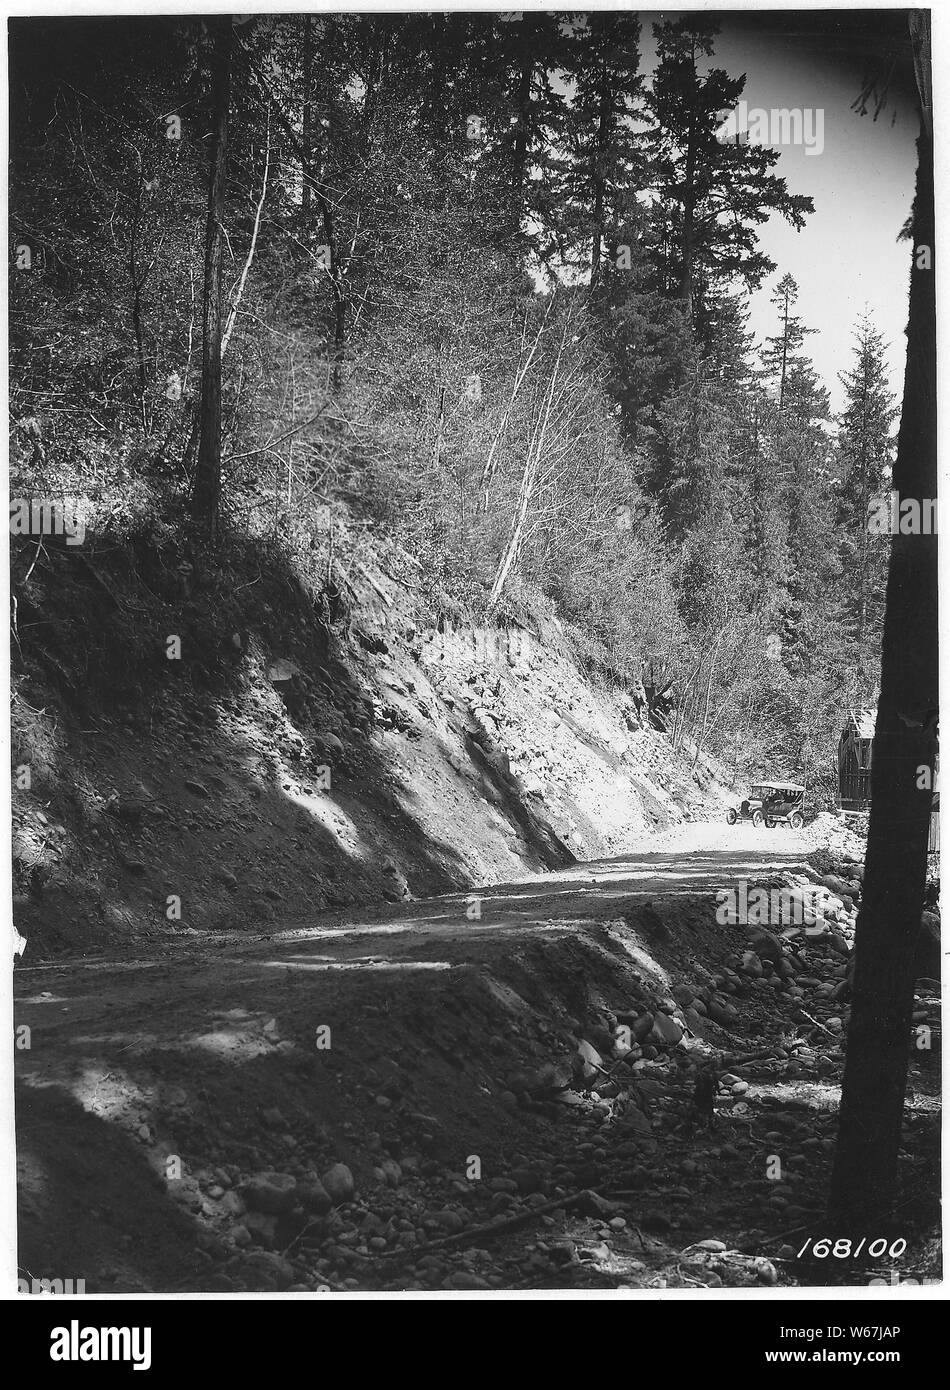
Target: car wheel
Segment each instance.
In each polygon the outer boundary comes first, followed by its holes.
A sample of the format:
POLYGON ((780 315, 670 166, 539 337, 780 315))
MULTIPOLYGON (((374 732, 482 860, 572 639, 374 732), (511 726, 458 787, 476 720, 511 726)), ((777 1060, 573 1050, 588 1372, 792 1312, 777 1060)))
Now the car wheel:
POLYGON ((789 819, 789 823, 790 827, 797 830, 802 828, 804 823, 802 814, 799 812, 794 812, 789 819))
POLYGON ((775 828, 776 822, 771 819, 767 817, 765 820, 765 827, 771 829, 775 828))
POLYGON ((752 823, 754 827, 759 828, 763 825, 763 817, 761 811, 755 810, 752 816, 752 823))
POLYGON ((737 818, 737 811, 733 808, 728 808, 726 815, 727 824, 732 825, 736 824, 737 818))

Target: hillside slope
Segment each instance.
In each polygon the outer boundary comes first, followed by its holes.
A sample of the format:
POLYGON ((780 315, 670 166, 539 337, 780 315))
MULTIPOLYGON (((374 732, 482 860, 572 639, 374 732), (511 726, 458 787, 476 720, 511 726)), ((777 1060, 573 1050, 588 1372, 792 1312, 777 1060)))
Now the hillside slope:
POLYGON ((30 957, 194 930, 245 930, 339 906, 429 894, 631 850, 649 833, 721 800, 722 794, 705 760, 695 770, 673 757, 667 737, 643 725, 628 695, 595 682, 579 668, 561 634, 448 626, 413 587, 411 563, 393 546, 365 542, 327 575, 301 572, 270 543, 232 537, 212 570, 198 553, 183 553, 171 529, 121 540, 89 534, 83 547, 28 542, 13 554, 18 599, 14 710, 16 925, 29 942, 30 957))

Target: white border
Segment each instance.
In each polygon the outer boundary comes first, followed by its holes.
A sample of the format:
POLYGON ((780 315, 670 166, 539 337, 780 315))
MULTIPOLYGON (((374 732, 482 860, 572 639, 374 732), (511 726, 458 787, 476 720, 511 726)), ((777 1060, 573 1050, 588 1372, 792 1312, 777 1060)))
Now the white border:
MULTIPOLYGON (((741 1299, 770 1304, 856 1301, 895 1304, 946 1299, 944 1286, 886 1287, 666 1290, 637 1289, 465 1292, 359 1292, 332 1294, 163 1294, 87 1295, 82 1305, 137 1303, 144 1299, 202 1301, 309 1301, 330 1296, 335 1301, 538 1301, 591 1299, 596 1301, 725 1302, 741 1299)), ((686 0, 661 9, 618 4, 549 2, 508 6, 475 0, 462 4, 362 4, 347 0, 326 4, 272 3, 240 7, 219 3, 140 5, 110 2, 81 6, 65 3, 10 4, 0 0, 2 18, 25 17, 246 13, 251 14, 465 12, 520 10, 638 10, 643 17, 686 11, 776 11, 908 9, 919 7, 876 0, 853 6, 816 1, 716 4, 686 0)), ((950 536, 948 495, 950 424, 941 403, 950 401, 947 364, 948 335, 943 307, 947 302, 947 278, 940 251, 940 229, 950 225, 950 180, 946 177, 950 132, 942 103, 941 77, 950 54, 950 10, 942 5, 931 8, 934 87, 934 128, 937 241, 935 264, 937 279, 938 453, 939 533, 950 536)), ((8 1040, 8 1063, 0 1079, 0 1288, 16 1288, 15 1163, 13 1104, 12 993, 3 991, 0 1026, 8 1040)), ((944 621, 944 595, 950 591, 950 545, 939 545, 941 616, 940 684, 942 725, 947 728, 950 675, 950 631, 944 621)), ((4 332, 0 363, 0 438, 8 441, 7 259, 5 255, 0 277, 4 332)), ((4 37, 0 73, 0 150, 4 169, 8 168, 7 45, 4 37)), ((12 929, 9 829, 6 844, 0 843, 0 912, 12 929)), ((9 533, 3 527, 0 586, 5 611, 9 610, 9 533)), ((946 1198, 950 1125, 944 1108, 942 1190, 946 1198)), ((8 703, 0 728, 0 748, 9 767, 10 737, 8 703)), ((11 790, 8 776, 2 780, 2 824, 11 825, 11 790)), ((0 658, 9 690, 9 625, 4 622, 0 658)), ((4 227, 7 222, 7 184, 4 178, 0 206, 4 227)), ((950 1047, 944 1026, 942 1064, 946 1078, 950 1047)), ((946 1253, 950 1218, 943 1202, 943 1240, 946 1253)), ((948 973, 945 965, 941 989, 945 1002, 948 973)), ((70 1300, 68 1316, 77 1316, 78 1303, 70 1300)), ((8 477, 8 458, 4 453, 4 474, 8 477)))

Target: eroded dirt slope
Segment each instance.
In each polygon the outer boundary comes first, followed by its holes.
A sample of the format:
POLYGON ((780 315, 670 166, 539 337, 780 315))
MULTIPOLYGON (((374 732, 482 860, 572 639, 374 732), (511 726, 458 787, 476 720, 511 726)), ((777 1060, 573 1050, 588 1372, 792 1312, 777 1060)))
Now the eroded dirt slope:
POLYGON ((524 630, 448 630, 409 583, 412 572, 397 550, 368 547, 341 566, 336 588, 296 570, 274 549, 235 541, 212 575, 158 533, 118 544, 91 537, 82 551, 49 545, 34 554, 19 596, 14 699, 14 810, 15 920, 31 957, 206 931, 257 931, 287 914, 427 895, 634 848, 648 832, 723 799, 712 765, 673 756, 667 737, 646 726, 630 699, 580 670, 554 628, 543 639, 524 630))

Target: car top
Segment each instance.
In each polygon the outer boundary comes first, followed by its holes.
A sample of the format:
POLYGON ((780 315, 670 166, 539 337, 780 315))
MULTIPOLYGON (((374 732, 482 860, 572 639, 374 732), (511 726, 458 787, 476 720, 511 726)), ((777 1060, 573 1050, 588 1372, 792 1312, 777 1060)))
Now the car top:
POLYGON ((788 782, 769 782, 761 781, 751 785, 765 790, 782 791, 786 791, 798 794, 804 794, 806 787, 788 782))

